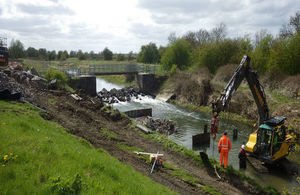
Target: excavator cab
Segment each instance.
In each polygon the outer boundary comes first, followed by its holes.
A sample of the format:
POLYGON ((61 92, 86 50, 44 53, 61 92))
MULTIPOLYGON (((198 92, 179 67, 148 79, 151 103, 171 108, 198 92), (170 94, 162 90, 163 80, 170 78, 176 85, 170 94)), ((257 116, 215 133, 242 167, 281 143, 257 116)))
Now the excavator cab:
POLYGON ((259 126, 259 127, 255 132, 251 134, 245 148, 247 152, 252 154, 261 160, 268 163, 272 163, 288 155, 291 148, 294 146, 293 141, 293 137, 286 132, 287 130, 286 126, 284 125, 285 117, 280 116, 276 116, 269 119, 259 126))

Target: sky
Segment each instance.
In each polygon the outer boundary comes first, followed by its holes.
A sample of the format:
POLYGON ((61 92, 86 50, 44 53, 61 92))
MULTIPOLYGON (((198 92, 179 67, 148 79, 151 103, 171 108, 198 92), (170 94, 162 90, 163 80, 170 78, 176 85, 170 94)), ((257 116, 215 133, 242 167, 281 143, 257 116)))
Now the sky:
POLYGON ((290 17, 300 10, 300 0, 0 0, 0 37, 7 37, 9 42, 13 39, 20 40, 26 48, 30 46, 37 48, 45 48, 48 50, 74 50, 93 51, 98 52, 107 47, 115 53, 139 52, 142 45, 152 42, 159 46, 166 46, 168 43, 168 37, 171 33, 175 32, 178 37, 189 31, 196 31, 200 29, 210 30, 222 23, 226 24, 227 37, 235 37, 248 35, 252 38, 255 33, 261 30, 266 30, 274 35, 278 34, 279 30, 283 24, 287 24, 290 17))

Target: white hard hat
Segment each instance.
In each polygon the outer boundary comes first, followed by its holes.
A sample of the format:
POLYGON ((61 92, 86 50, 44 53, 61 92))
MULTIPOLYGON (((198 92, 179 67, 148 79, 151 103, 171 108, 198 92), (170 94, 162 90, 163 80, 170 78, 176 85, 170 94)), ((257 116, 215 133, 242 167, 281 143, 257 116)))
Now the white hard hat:
POLYGON ((241 148, 244 149, 245 149, 245 145, 242 145, 241 148))

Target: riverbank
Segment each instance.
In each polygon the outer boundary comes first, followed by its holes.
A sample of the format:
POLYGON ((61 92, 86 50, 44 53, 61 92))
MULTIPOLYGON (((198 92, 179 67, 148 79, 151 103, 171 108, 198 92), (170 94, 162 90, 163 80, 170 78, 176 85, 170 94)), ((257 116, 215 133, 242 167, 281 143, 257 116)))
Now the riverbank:
MULTIPOLYGON (((41 85, 33 85, 30 80, 24 91, 25 99, 33 104, 42 110, 41 116, 45 119, 59 124, 69 133, 77 138, 81 138, 88 141, 94 148, 100 148, 120 161, 132 167, 139 172, 155 181, 180 194, 205 194, 209 190, 220 193, 233 194, 258 194, 270 192, 267 189, 261 188, 245 180, 240 179, 233 184, 230 179, 218 180, 215 175, 211 175, 204 166, 199 165, 194 159, 184 154, 154 140, 143 136, 134 126, 130 120, 117 110, 113 110, 109 107, 104 105, 98 98, 88 96, 80 90, 75 92, 82 100, 76 100, 71 97, 71 93, 61 90, 48 90, 41 85), (143 157, 138 156, 128 149, 133 148, 142 151, 155 153, 159 151, 164 154, 163 160, 168 166, 158 170, 153 174, 149 174, 151 166, 147 160, 143 157)), ((4 81, 8 80, 16 85, 15 89, 23 89, 22 80, 15 80, 13 77, 5 76, 3 72, 4 81)), ((116 173, 112 173, 112 180, 119 182, 125 183, 116 173)), ((43 125, 32 128, 28 122, 25 129, 36 130, 43 125)), ((13 109, 13 113, 22 117, 22 113, 16 112, 13 109)), ((35 115, 28 118, 36 119, 35 115)), ((63 155, 70 155, 66 151, 63 155)), ((111 167, 114 171, 119 169, 111 167)), ((11 139, 8 135, 5 139, 11 139)), ((108 161, 107 166, 112 165, 108 161)), ((63 146, 69 148, 68 144, 63 146)), ((77 159, 79 165, 81 160, 77 159)), ((57 180, 62 181, 62 179, 57 178, 57 180)), ((20 185, 26 186, 22 182, 20 185)), ((39 148, 33 148, 34 151, 39 148)), ((53 153, 50 151, 49 156, 53 153)), ((48 133, 52 133, 49 129, 48 133)), ((14 139, 10 140, 14 143, 14 139)), ((62 171, 58 170, 58 174, 62 171)), ((41 167, 40 171, 44 170, 41 167)), ((99 172, 103 171, 100 168, 99 172)))
MULTIPOLYGON (((191 70, 183 72, 178 71, 171 76, 164 84, 161 88, 159 95, 167 94, 171 97, 170 102, 187 108, 194 111, 207 112, 211 114, 210 105, 213 100, 219 97, 227 83, 233 74, 235 65, 227 65, 220 68, 214 76, 210 74, 207 69, 202 68, 195 70, 191 70)), ((300 135, 300 99, 293 95, 300 89, 300 75, 291 77, 283 76, 277 77, 272 80, 270 74, 267 74, 260 77, 261 83, 265 87, 266 99, 270 111, 270 115, 278 115, 287 117, 286 123, 300 135)), ((251 124, 256 123, 258 119, 258 114, 256 105, 247 83, 244 81, 235 93, 230 102, 227 108, 227 112, 230 116, 221 113, 221 117, 225 119, 228 118, 235 121, 251 124)))
MULTIPOLYGON (((48 121, 40 117, 45 113, 28 104, 13 102, 0 101, 0 129, 1 133, 0 140, 1 151, 0 182, 1 194, 51 194, 55 193, 94 194, 109 194, 113 193, 120 194, 124 193, 133 194, 153 194, 157 193, 166 194, 176 194, 165 187, 155 182, 111 156, 104 150, 100 148, 96 149, 88 142, 84 139, 67 133, 65 129, 57 123, 48 121)), ((49 104, 54 104, 54 99, 49 99, 49 104)))

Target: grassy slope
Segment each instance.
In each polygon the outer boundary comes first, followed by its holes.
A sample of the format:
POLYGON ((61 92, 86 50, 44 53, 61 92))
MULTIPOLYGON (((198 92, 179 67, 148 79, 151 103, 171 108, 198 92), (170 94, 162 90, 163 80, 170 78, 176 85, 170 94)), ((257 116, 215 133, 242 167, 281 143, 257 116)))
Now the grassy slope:
POLYGON ((64 131, 64 129, 56 123, 47 121, 41 118, 38 111, 31 106, 24 104, 0 101, 0 155, 1 160, 0 173, 0 188, 2 193, 7 194, 48 194, 52 193, 50 189, 55 187, 54 180, 62 180, 56 184, 56 190, 81 189, 82 194, 172 194, 173 192, 147 178, 128 166, 123 164, 100 149, 94 149, 89 143, 82 139, 78 139, 64 131), (78 173, 82 181, 82 185, 79 178, 76 186, 74 181, 78 173), (12 159, 5 163, 4 160, 4 155, 8 155, 8 159, 12 159))

